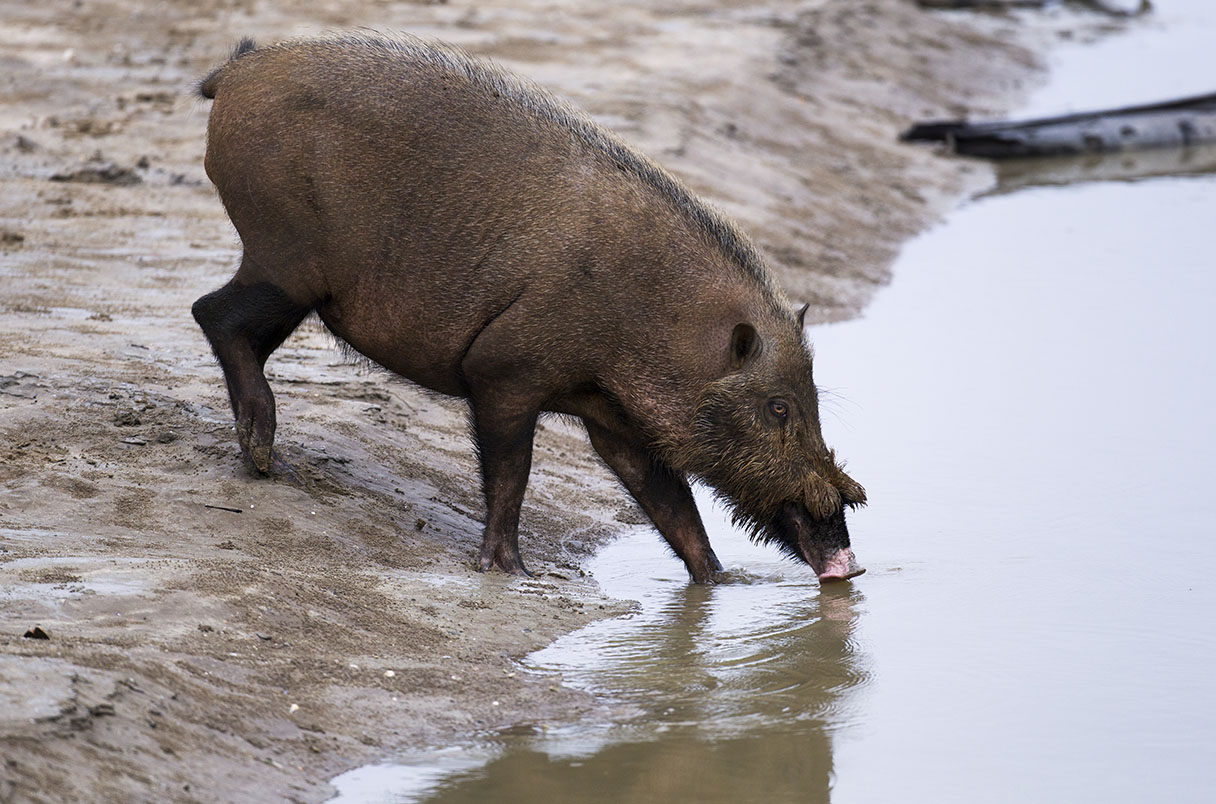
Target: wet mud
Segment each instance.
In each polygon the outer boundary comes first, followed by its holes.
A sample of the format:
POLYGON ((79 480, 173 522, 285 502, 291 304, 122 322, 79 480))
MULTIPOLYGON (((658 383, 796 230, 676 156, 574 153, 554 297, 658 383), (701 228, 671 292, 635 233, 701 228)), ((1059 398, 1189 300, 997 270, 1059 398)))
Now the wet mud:
POLYGON ((885 283, 898 244, 940 215, 949 201, 992 180, 988 169, 896 143, 894 133, 915 117, 1001 113, 1035 74, 1037 39, 1012 18, 936 16, 897 0, 811 2, 626 4, 551 7, 543 2, 413 4, 204 1, 139 4, 123 0, 31 3, 0 1, 0 631, 0 799, 7 801, 320 801, 332 794, 327 778, 395 751, 519 724, 609 717, 593 696, 520 670, 515 660, 575 628, 627 608, 602 596, 584 568, 589 555, 641 516, 592 457, 581 434, 553 421, 542 426, 522 522, 521 546, 535 579, 474 572, 482 508, 463 404, 434 397, 343 357, 320 327, 310 321, 274 355, 267 369, 279 403, 279 448, 300 473, 300 484, 254 477, 240 460, 220 373, 188 313, 192 300, 224 283, 238 262, 238 242, 201 168, 207 107, 193 85, 243 35, 263 40, 361 26, 439 36, 524 73, 586 108, 741 222, 770 257, 782 282, 819 322, 849 318, 885 283), (49 639, 24 638, 36 625, 49 639))

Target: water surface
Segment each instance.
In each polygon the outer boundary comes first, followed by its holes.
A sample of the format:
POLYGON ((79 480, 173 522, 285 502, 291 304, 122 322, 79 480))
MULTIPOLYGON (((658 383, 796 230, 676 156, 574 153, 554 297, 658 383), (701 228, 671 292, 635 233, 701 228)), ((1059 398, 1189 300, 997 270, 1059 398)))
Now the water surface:
POLYGON ((855 540, 873 567, 899 566, 903 571, 859 580, 869 608, 858 629, 860 647, 873 661, 861 725, 835 744, 837 801, 912 800, 961 801, 1203 801, 1208 797, 1203 770, 1216 745, 1216 692, 1207 680, 1216 652, 1211 616, 1216 604, 1210 577, 1216 558, 1211 526, 1216 509, 1208 488, 1216 475, 1211 305, 1216 295, 1206 224, 1216 210, 1216 178, 1208 177, 1031 190, 983 201, 954 214, 946 227, 912 244, 902 257, 891 292, 881 295, 863 320, 817 332, 819 371, 856 404, 835 440, 867 482, 873 503, 855 540))

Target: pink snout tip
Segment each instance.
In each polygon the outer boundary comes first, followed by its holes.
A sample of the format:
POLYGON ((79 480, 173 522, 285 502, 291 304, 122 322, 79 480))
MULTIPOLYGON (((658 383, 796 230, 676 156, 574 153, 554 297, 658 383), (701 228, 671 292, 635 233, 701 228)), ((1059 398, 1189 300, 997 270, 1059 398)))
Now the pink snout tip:
POLYGON ((826 561, 822 570, 818 574, 818 578, 821 584, 829 582, 842 581, 861 575, 867 571, 858 562, 852 550, 847 548, 838 552, 826 561))

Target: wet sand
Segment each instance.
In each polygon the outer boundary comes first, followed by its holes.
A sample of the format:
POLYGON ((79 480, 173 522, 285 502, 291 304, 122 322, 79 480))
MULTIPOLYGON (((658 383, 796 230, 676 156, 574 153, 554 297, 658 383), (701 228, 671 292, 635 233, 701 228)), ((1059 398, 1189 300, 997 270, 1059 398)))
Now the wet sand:
POLYGON ((193 96, 193 84, 243 34, 265 40, 363 25, 440 36, 530 76, 581 105, 738 219, 770 257, 781 280, 818 322, 850 317, 886 280, 898 244, 939 216, 951 200, 992 180, 987 168, 897 144, 893 135, 912 118, 998 112, 1035 76, 1037 39, 1009 18, 929 15, 900 0, 677 4, 660 13, 640 4, 555 8, 542 2, 465 4, 171 2, 6 3, 0 15, 0 483, 0 801, 324 800, 332 775, 397 750, 518 724, 608 717, 591 697, 519 671, 515 659, 592 620, 622 611, 580 569, 594 550, 641 516, 591 456, 582 435, 552 422, 541 427, 520 541, 534 580, 473 572, 482 508, 463 407, 344 360, 318 325, 309 323, 275 354, 267 369, 279 403, 279 447, 302 474, 303 486, 253 477, 239 460, 220 374, 188 312, 193 299, 225 282, 238 261, 238 242, 201 168, 207 104, 193 96), (22 638, 36 624, 52 638, 22 638))

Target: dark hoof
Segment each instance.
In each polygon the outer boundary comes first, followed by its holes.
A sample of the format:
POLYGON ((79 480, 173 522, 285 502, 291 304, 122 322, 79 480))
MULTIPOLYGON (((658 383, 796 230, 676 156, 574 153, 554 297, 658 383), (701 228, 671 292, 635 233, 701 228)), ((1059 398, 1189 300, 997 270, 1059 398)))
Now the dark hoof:
POLYGON ((264 475, 270 474, 272 470, 286 465, 273 448, 273 425, 260 424, 250 421, 238 421, 236 427, 237 438, 243 452, 257 471, 264 475))
POLYGON ((496 568, 501 570, 511 575, 530 577, 534 577, 532 573, 526 569, 517 551, 501 550, 489 550, 483 549, 477 568, 481 572, 486 572, 496 568))
POLYGON ((304 484, 302 478, 292 465, 284 460, 277 450, 271 450, 271 458, 269 470, 266 474, 270 474, 278 479, 282 479, 299 488, 303 488, 304 484))
POLYGON ((249 449, 242 451, 252 469, 259 475, 285 481, 296 487, 303 488, 304 484, 301 476, 291 464, 284 460, 278 451, 270 447, 249 449))
POLYGON ((700 585, 713 585, 717 583, 717 576, 725 570, 711 548, 700 560, 685 561, 685 565, 692 583, 700 585))
POLYGON ((277 456, 271 446, 251 446, 248 453, 251 461, 259 473, 264 474, 269 474, 277 456))

